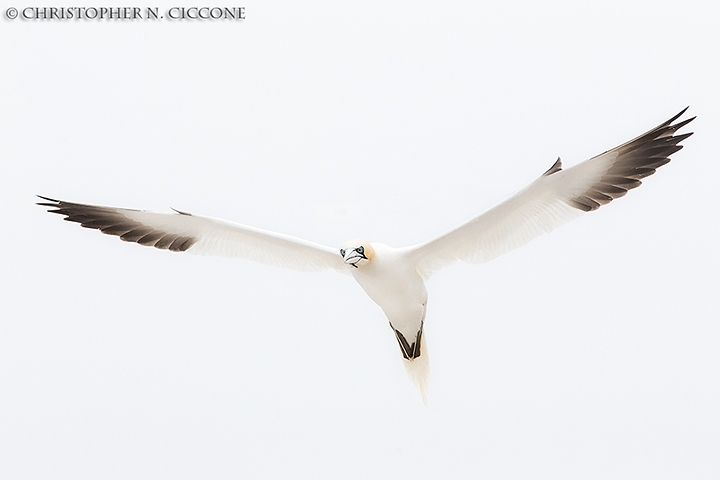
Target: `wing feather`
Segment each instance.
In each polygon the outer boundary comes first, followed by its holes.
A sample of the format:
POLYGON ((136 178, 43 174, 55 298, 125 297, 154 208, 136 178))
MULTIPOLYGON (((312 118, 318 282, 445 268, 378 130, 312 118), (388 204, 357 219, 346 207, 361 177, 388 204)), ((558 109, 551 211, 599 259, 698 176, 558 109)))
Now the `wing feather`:
POLYGON ((189 214, 184 212, 161 213, 67 202, 40 196, 45 201, 37 204, 49 207, 49 212, 63 215, 65 220, 78 223, 83 227, 96 229, 106 234, 119 236, 121 240, 173 251, 186 251, 190 253, 248 259, 271 265, 303 271, 334 269, 344 273, 348 271, 337 250, 291 236, 272 232, 223 220, 189 214))
POLYGON ((420 274, 426 279, 439 270, 458 260, 474 263, 485 262, 525 244, 538 236, 551 231, 565 223, 625 195, 628 190, 638 187, 642 179, 655 173, 656 169, 670 161, 670 156, 682 148, 681 141, 689 137, 692 133, 676 135, 677 130, 692 121, 694 117, 672 124, 685 112, 687 108, 666 122, 628 142, 564 171, 560 159, 539 178, 517 194, 481 215, 450 231, 428 242, 409 248, 409 254, 420 274))

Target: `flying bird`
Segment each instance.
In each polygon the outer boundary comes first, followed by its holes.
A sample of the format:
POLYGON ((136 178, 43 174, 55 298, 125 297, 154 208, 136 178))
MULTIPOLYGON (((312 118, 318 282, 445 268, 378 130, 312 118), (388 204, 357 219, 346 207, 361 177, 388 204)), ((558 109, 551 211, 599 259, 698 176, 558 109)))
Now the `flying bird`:
POLYGON ((49 207, 49 212, 63 215, 65 220, 78 223, 83 227, 96 229, 125 241, 172 251, 240 258, 302 271, 333 270, 352 275, 367 294, 384 312, 399 346, 407 372, 426 401, 429 366, 423 327, 426 317, 428 295, 424 282, 441 269, 459 260, 471 263, 485 262, 521 246, 538 236, 549 232, 567 222, 623 196, 641 184, 641 179, 655 173, 656 169, 670 161, 669 156, 681 149, 680 143, 693 133, 677 134, 678 130, 696 117, 674 123, 686 112, 687 108, 662 124, 626 143, 565 170, 559 159, 536 180, 518 193, 493 208, 446 233, 421 244, 399 248, 360 239, 348 241, 339 248, 333 248, 294 237, 213 218, 200 216, 176 210, 171 214, 74 203, 39 196, 46 201, 37 204, 49 207))

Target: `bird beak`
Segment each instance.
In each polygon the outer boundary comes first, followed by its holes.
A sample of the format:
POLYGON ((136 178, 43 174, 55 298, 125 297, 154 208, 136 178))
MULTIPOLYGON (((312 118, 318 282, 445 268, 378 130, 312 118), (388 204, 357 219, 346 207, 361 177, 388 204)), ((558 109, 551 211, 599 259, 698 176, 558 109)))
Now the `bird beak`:
POLYGON ((356 266, 355 264, 359 262, 364 256, 360 255, 357 251, 353 250, 348 250, 345 254, 344 259, 345 263, 347 263, 351 265, 356 266))

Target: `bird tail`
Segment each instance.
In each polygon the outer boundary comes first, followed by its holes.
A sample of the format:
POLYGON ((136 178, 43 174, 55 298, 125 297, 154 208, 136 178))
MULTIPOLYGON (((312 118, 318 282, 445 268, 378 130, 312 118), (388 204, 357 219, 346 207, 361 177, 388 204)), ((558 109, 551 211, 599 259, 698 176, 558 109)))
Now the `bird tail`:
POLYGON ((427 406, 427 395, 429 375, 429 359, 426 345, 424 335, 421 335, 420 342, 421 342, 420 349, 421 354, 413 359, 403 358, 403 362, 408 375, 417 388, 422 398, 424 404, 427 406))

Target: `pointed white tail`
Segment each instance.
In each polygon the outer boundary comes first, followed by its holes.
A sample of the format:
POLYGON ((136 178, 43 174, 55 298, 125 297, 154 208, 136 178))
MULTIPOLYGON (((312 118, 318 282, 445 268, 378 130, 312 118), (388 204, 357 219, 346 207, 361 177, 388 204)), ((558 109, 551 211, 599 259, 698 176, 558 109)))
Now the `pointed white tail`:
POLYGON ((423 402, 427 407, 427 394, 429 375, 429 358, 424 335, 421 335, 421 355, 413 360, 402 359, 408 375, 414 383, 422 397, 423 402))

